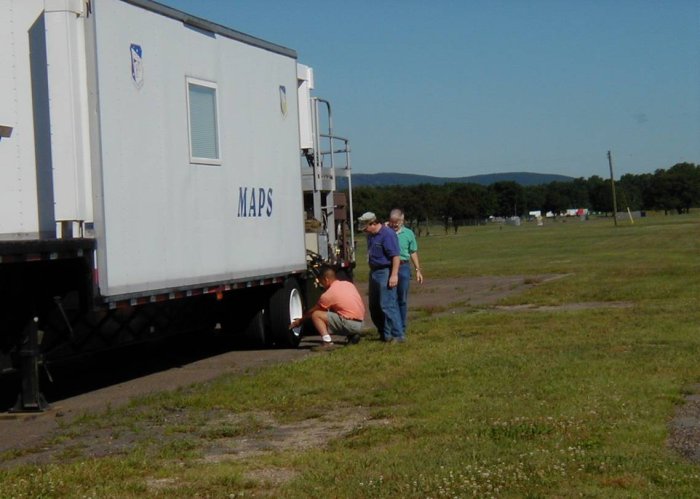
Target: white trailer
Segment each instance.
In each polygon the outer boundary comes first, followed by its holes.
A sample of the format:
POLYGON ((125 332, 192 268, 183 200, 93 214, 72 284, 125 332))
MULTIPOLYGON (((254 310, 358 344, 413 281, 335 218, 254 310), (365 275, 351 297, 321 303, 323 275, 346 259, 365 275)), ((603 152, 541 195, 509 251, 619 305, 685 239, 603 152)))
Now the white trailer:
POLYGON ((0 0, 0 187, 0 318, 0 370, 24 369, 20 409, 41 408, 35 370, 42 362, 186 329, 222 325, 241 329, 261 341, 297 346, 302 332, 286 327, 311 298, 312 268, 323 261, 351 272, 354 265, 352 229, 344 195, 335 192, 336 176, 350 176, 349 141, 334 135, 328 102, 311 97, 313 70, 298 63, 295 51, 146 0, 0 0))

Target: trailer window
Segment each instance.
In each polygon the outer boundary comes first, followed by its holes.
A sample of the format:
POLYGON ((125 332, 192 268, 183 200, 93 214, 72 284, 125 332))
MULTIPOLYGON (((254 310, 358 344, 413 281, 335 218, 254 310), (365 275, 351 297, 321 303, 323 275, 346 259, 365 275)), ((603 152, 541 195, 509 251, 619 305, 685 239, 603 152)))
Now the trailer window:
POLYGON ((187 79, 189 124, 190 140, 190 158, 192 163, 213 164, 220 164, 221 160, 219 146, 217 102, 217 88, 215 83, 207 82, 190 78, 187 79))

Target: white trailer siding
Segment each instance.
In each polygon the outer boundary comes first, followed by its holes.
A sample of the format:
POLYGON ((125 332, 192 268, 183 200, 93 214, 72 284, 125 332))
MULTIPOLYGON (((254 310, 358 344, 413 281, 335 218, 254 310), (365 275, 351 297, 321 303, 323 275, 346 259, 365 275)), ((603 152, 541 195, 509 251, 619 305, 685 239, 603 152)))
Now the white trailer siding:
POLYGON ((0 99, 0 125, 13 127, 13 136, 0 143, 0 234, 18 234, 23 237, 36 237, 36 232, 48 237, 55 233, 56 221, 73 220, 84 222, 92 222, 88 129, 87 93, 84 34, 84 17, 86 6, 83 0, 2 0, 0 20, 0 99))
POLYGON ((51 160, 53 183, 54 217, 57 222, 93 222, 92 202, 87 69, 86 65, 85 20, 90 8, 84 0, 44 0, 44 15, 48 89, 50 124, 51 160))
MULTIPOLYGON (((0 140, 0 234, 33 233, 40 231, 37 197, 37 175, 35 157, 31 73, 29 53, 31 34, 37 32, 39 27, 32 29, 35 24, 43 21, 42 14, 43 2, 20 0, 2 0, 0 18, 0 97, 0 125, 14 127, 10 138, 0 140)), ((51 227, 53 227, 53 215, 49 214, 51 227)))
POLYGON ((296 94, 296 59, 215 34, 185 26, 181 21, 117 0, 94 1, 91 21, 94 31, 98 106, 96 117, 100 140, 92 143, 99 148, 93 167, 100 292, 107 297, 238 279, 260 277, 305 269, 302 187, 299 172, 299 136, 296 94), (187 77, 216 84, 218 113, 220 165, 192 164, 190 160, 187 95, 187 77), (143 81, 137 83, 132 76, 130 48, 133 43, 142 49, 143 81), (281 104, 280 87, 286 88, 287 106, 281 104), (243 210, 239 210, 241 193, 247 194, 243 210), (264 204, 259 205, 259 194, 264 192, 264 204), (257 198, 251 208, 253 190, 257 198))

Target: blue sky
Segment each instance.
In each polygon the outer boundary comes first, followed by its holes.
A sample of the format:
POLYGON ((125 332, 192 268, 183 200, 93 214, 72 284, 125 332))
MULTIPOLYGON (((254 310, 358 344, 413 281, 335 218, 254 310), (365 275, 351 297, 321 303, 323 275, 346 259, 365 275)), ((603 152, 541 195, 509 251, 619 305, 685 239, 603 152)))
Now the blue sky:
POLYGON ((160 0, 165 4, 298 51, 299 61, 315 68, 316 94, 332 101, 336 132, 351 140, 355 173, 398 172, 451 177, 514 171, 563 174, 575 177, 608 176, 607 151, 612 150, 616 175, 651 172, 684 161, 700 164, 700 0, 530 0, 526 1, 416 0, 296 1, 248 0, 160 0))

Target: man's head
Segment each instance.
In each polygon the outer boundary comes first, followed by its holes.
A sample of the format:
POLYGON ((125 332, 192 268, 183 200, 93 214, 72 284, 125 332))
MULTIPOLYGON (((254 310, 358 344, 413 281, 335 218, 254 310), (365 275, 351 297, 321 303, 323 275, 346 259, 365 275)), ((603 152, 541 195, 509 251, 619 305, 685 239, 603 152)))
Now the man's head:
POLYGON ((367 232, 371 234, 376 234, 381 228, 381 224, 373 212, 365 212, 358 220, 358 229, 361 231, 367 232))
POLYGON ((391 210, 388 223, 389 226, 398 231, 403 226, 404 222, 404 211, 398 208, 394 208, 396 209, 391 210))
POLYGON ((331 267, 327 265, 323 265, 320 269, 319 281, 322 286, 327 289, 336 279, 336 275, 335 270, 331 267))

